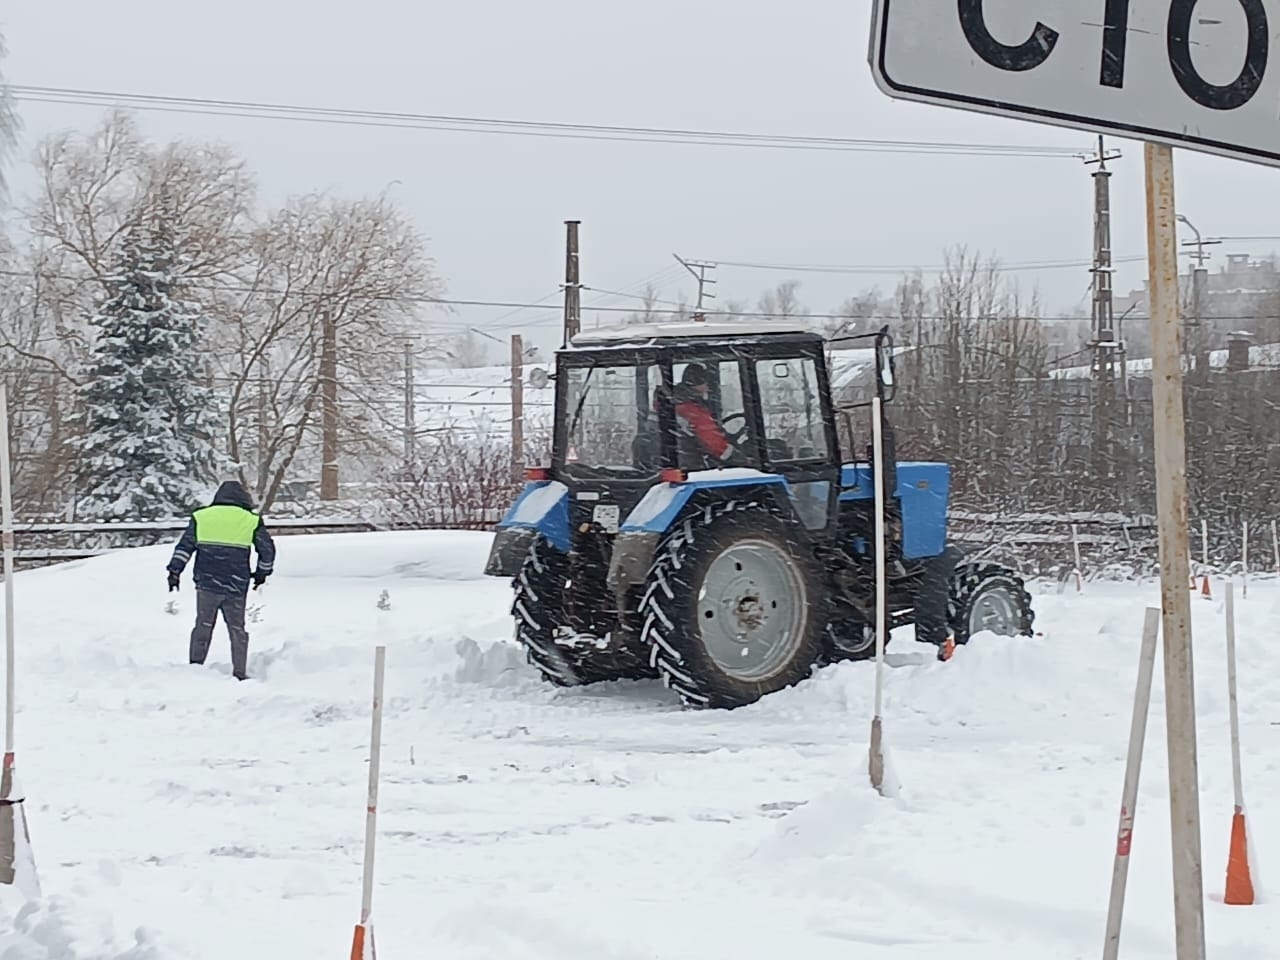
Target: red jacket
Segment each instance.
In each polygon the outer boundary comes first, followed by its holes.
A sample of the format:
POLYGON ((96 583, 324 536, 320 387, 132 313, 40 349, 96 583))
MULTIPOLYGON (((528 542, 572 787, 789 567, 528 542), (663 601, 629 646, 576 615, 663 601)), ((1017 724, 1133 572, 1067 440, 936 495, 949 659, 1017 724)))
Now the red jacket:
POLYGON ((720 425, 706 406, 694 400, 687 400, 678 404, 675 409, 676 415, 688 424, 703 449, 714 459, 722 459, 730 452, 731 446, 720 425))

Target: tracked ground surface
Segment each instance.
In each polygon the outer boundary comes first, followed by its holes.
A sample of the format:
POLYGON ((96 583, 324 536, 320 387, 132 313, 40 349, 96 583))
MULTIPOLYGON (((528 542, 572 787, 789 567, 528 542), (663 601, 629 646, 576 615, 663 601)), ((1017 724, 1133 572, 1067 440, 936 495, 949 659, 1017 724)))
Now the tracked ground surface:
MULTIPOLYGON (((944 664, 900 630, 889 658, 885 727, 899 796, 880 799, 865 785, 873 664, 824 667, 806 682, 739 711, 689 710, 658 680, 562 688, 544 682, 513 638, 510 583, 480 578, 488 543, 484 535, 399 534, 281 540, 280 579, 268 586, 252 636, 251 682, 232 682, 221 631, 207 669, 184 665, 192 596, 184 592, 180 617, 164 613, 163 550, 19 575, 19 756, 43 884, 75 917, 76 949, 55 956, 86 960, 254 957, 295 960, 344 954, 359 905, 372 647, 386 641, 389 651, 375 918, 381 955, 557 960, 790 956, 930 960, 1070 960, 1100 949, 1143 607, 1159 601, 1155 586, 1091 585, 1082 597, 1034 589, 1037 637, 1016 641, 979 634, 944 664), (110 923, 118 950, 90 949, 110 923), (150 944, 125 955, 141 925, 150 944)), ((1272 636, 1280 595, 1273 583, 1254 582, 1240 607, 1241 708, 1252 841, 1261 866, 1280 862, 1280 715, 1272 636)), ((1149 960, 1172 955, 1163 706, 1158 670, 1124 929, 1126 957, 1149 960)), ((1230 822, 1231 790, 1220 603, 1195 599, 1206 894, 1220 896, 1230 822)), ((1211 955, 1267 960, 1280 940, 1278 907, 1228 908, 1209 899, 1207 919, 1211 955)), ((7 930, 19 906, 3 899, 0 914, 7 930)))

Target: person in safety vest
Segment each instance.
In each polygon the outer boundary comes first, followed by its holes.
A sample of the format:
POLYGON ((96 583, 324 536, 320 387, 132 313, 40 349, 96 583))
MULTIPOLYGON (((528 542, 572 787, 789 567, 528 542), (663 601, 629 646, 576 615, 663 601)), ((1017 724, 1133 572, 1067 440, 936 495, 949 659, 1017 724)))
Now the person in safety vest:
POLYGON ((688 435, 692 434, 704 455, 713 461, 726 462, 734 452, 734 448, 709 406, 710 377, 705 367, 698 363, 690 363, 683 372, 680 383, 675 390, 675 411, 680 429, 688 435))
POLYGON ((168 583, 171 593, 179 588, 180 576, 188 561, 195 555, 194 580, 197 590, 197 618, 190 639, 190 664, 203 664, 208 654, 217 617, 220 611, 230 636, 233 675, 239 680, 247 679, 248 634, 245 628, 246 600, 251 580, 256 591, 272 573, 276 550, 272 538, 242 484, 234 480, 221 483, 210 505, 195 511, 168 564, 168 583), (257 568, 250 573, 250 547, 257 552, 257 568))

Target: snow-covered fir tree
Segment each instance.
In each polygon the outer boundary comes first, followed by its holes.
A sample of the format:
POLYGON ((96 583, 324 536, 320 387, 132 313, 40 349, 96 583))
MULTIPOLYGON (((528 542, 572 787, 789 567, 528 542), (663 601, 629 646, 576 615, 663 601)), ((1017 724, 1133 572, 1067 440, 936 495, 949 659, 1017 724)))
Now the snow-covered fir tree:
POLYGON ((157 519, 181 516, 201 503, 228 464, 219 449, 224 420, 218 395, 205 383, 201 360, 203 306, 180 298, 183 261, 178 240, 162 221, 134 228, 125 238, 114 275, 106 279, 106 295, 91 322, 97 337, 79 392, 79 475, 77 512, 84 518, 117 519, 157 519))

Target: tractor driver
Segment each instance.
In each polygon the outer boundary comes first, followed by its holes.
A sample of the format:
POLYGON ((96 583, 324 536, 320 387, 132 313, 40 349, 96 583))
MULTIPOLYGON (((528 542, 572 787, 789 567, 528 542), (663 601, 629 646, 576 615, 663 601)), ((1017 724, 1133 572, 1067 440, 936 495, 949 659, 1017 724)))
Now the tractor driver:
POLYGON ((726 463, 736 450, 713 412, 709 404, 710 378, 706 367, 699 363, 690 363, 683 372, 680 383, 675 390, 675 412, 682 435, 695 439, 700 452, 712 462, 726 463))

